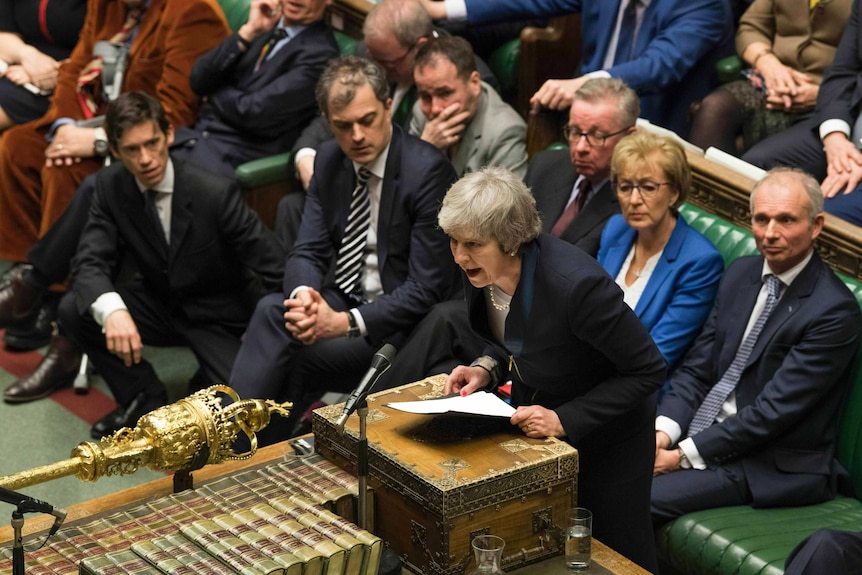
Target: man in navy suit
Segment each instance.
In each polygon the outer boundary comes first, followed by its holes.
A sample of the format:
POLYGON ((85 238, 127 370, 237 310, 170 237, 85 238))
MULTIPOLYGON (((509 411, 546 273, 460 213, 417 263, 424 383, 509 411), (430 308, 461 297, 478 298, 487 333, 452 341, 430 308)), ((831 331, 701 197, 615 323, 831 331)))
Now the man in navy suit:
POLYGON ((674 373, 656 419, 656 453, 652 494, 653 523, 658 526, 686 513, 713 507, 748 504, 758 507, 814 504, 835 497, 843 471, 834 456, 840 410, 849 389, 851 371, 859 344, 860 310, 853 296, 817 254, 812 244, 823 228, 822 195, 815 179, 799 171, 778 167, 757 184, 751 196, 752 229, 761 255, 735 259, 725 274, 708 321, 680 367, 674 373))
POLYGON ((590 77, 612 77, 622 79, 640 95, 643 116, 652 122, 686 136, 689 104, 704 97, 718 84, 714 66, 718 59, 733 53, 733 26, 731 10, 726 0, 607 0, 587 2, 582 0, 502 0, 491 2, 484 0, 447 0, 443 2, 422 0, 434 19, 445 18, 466 19, 471 23, 508 20, 520 17, 556 16, 574 13, 582 13, 582 63, 577 78, 565 80, 548 80, 531 99, 532 106, 563 110, 571 106, 574 92, 590 77), (627 10, 633 10, 627 21, 627 10))
MULTIPOLYGON (((106 131, 113 153, 120 161, 98 173, 89 216, 73 266, 72 286, 59 305, 60 331, 86 353, 113 393, 119 407, 94 424, 90 434, 97 439, 126 426, 133 426, 141 415, 166 403, 166 391, 150 364, 140 356, 144 345, 188 345, 196 355, 206 382, 224 382, 229 374, 245 328, 259 296, 276 289, 282 270, 283 252, 276 238, 245 204, 234 182, 190 163, 173 159, 167 150, 174 135, 159 101, 138 91, 124 94, 110 104, 106 116, 106 131), (134 274, 119 273, 126 263, 132 264, 134 274)), ((56 345, 35 371, 53 379, 72 377, 56 345)))
POLYGON ((254 0, 251 4, 248 20, 237 32, 197 60, 190 76, 191 88, 204 99, 194 128, 185 128, 177 130, 176 145, 189 147, 187 159, 232 176, 235 167, 243 162, 289 150, 301 132, 316 115, 314 91, 317 80, 329 60, 338 56, 338 47, 331 32, 322 19, 324 11, 332 0, 302 0, 298 1, 254 0))
POLYGON ((457 269, 450 258, 447 237, 436 227, 436 214, 446 190, 457 179, 453 168, 439 150, 392 125, 388 84, 382 67, 364 58, 349 57, 334 60, 322 75, 317 88, 317 101, 336 137, 319 148, 296 243, 285 264, 283 293, 266 296, 259 302, 231 376, 231 385, 243 396, 294 400, 291 421, 267 427, 260 440, 270 442, 288 437, 294 420, 302 415, 304 389, 348 391, 358 383, 377 348, 388 339, 411 329, 434 304, 451 296, 457 285, 457 269), (344 262, 353 258, 344 254, 352 239, 365 245, 359 252, 358 280, 345 282, 344 262), (363 210, 354 209, 365 202, 356 198, 364 182, 371 205, 367 233, 353 234, 363 210))
POLYGON ((859 193, 859 186, 862 181, 862 155, 858 148, 862 145, 859 119, 862 114, 862 19, 860 15, 860 1, 855 1, 851 13, 831 66, 827 71, 819 91, 814 116, 756 145, 743 155, 744 160, 766 169, 779 165, 796 166, 812 174, 822 182, 826 211, 862 226, 862 197, 859 193))

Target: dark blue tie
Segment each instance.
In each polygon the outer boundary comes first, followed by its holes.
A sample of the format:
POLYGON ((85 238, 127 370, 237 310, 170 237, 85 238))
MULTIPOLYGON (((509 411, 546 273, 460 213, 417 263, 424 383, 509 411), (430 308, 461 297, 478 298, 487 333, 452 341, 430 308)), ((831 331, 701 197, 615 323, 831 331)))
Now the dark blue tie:
POLYGON ((618 40, 614 60, 614 64, 621 64, 627 62, 632 59, 636 33, 637 19, 637 8, 639 4, 639 0, 628 0, 628 4, 624 9, 623 15, 620 26, 618 40))

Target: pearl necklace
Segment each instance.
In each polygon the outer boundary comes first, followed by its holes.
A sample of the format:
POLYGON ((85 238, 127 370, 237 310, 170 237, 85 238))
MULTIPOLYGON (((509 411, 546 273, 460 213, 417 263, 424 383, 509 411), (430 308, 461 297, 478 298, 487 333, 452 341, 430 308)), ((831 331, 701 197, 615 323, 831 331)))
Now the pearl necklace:
POLYGON ((489 291, 491 303, 494 308, 499 311, 505 311, 509 309, 510 305, 509 303, 499 304, 497 302, 494 293, 494 288, 493 284, 489 286, 489 291))

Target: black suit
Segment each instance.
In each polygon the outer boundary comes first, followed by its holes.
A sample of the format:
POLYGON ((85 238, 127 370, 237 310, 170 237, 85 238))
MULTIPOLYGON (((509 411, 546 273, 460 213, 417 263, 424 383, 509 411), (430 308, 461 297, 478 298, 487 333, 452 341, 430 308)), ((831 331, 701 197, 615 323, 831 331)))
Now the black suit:
MULTIPOLYGON (((297 242, 285 265, 283 293, 267 296, 259 302, 231 376, 231 384, 244 396, 280 399, 287 394, 291 400, 300 400, 300 389, 313 387, 348 391, 358 383, 374 352, 385 340, 412 329, 434 304, 450 297, 457 285, 457 268, 451 258, 446 236, 436 226, 436 215, 445 192, 456 179, 454 170, 444 156, 434 147, 393 127, 381 192, 377 238, 378 265, 383 291, 374 301, 356 306, 333 282, 334 263, 346 225, 350 197, 355 184, 353 163, 332 140, 322 146, 315 160, 315 173, 310 186, 297 242), (304 347, 284 328, 284 299, 300 285, 320 290, 330 307, 338 311, 356 307, 367 327, 367 337, 326 339, 304 347)), ((265 441, 275 440, 282 431, 268 430, 263 435, 265 441)))
POLYGON ((98 172, 90 212, 73 265, 72 288, 60 302, 60 329, 87 353, 112 390, 118 403, 125 406, 138 392, 145 391, 153 397, 165 391, 146 360, 127 369, 121 359, 107 351, 105 337, 90 313, 90 306, 103 293, 120 292, 146 345, 190 345, 209 382, 226 382, 248 320, 260 295, 277 288, 282 273, 283 253, 275 237, 246 206, 238 188, 230 181, 187 162, 174 161, 175 176, 169 245, 163 233, 145 211, 143 196, 129 171, 120 162, 98 172), (117 282, 120 267, 129 263, 134 272, 126 282, 117 282))
POLYGON ((191 86, 195 93, 205 98, 193 129, 185 128, 177 132, 177 143, 191 148, 186 158, 213 169, 224 168, 225 175, 232 176, 234 168, 243 162, 290 150, 295 140, 316 114, 315 86, 319 77, 329 60, 339 55, 338 46, 328 26, 321 20, 309 25, 284 45, 255 72, 254 68, 263 47, 275 31, 260 35, 244 53, 239 50, 237 35, 232 35, 197 60, 190 76, 191 86))
MULTIPOLYGON (((658 525, 690 511, 727 505, 750 504, 759 507, 814 504, 834 497, 844 471, 834 458, 840 409, 847 393, 858 344, 860 321, 859 304, 816 252, 806 267, 786 289, 759 336, 735 390, 737 414, 706 428, 691 439, 710 469, 676 471, 653 480, 653 517, 658 525)), ((683 437, 705 396, 731 364, 739 346, 761 287, 762 256, 739 258, 727 269, 708 321, 680 367, 675 372, 658 413, 680 424, 683 437)))
POLYGON ((499 342, 490 329, 484 292, 465 283, 470 324, 487 344, 484 353, 494 358, 503 369, 499 381, 513 380, 512 406, 538 405, 555 410, 566 434, 566 440, 579 450, 578 504, 594 511, 594 536, 644 567, 655 571, 655 553, 648 507, 654 448, 653 419, 656 393, 665 378, 665 362, 640 320, 622 300, 621 291, 597 262, 581 250, 544 233, 523 247, 521 275, 505 323, 505 342, 499 342), (512 356, 517 369, 506 369, 512 356))
MULTIPOLYGON (((543 231, 549 233, 565 209, 567 203, 579 174, 572 164, 569 151, 565 150, 548 150, 540 152, 532 159, 524 181, 531 189, 536 200, 538 210, 542 218, 543 231)), ((560 238, 572 243, 594 257, 598 254, 602 231, 607 220, 620 211, 618 201, 607 179, 604 184, 596 191, 569 226, 565 229, 560 238)))

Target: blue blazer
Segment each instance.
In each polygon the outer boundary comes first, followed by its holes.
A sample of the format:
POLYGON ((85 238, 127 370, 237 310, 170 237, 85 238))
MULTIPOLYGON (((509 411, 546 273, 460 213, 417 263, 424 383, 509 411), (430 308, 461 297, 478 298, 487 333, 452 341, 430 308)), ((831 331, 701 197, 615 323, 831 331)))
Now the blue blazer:
MULTIPOLYGON (((724 268, 723 258, 711 242, 687 224, 684 218, 680 217, 634 311, 649 332, 666 361, 670 372, 677 366, 700 331, 712 306, 724 268)), ((627 224, 622 215, 615 215, 607 223, 603 232, 598 257, 599 261, 612 278, 616 278, 636 237, 636 231, 627 224)))
MULTIPOLYGON (((652 0, 644 15, 634 50, 638 57, 607 70, 612 77, 621 78, 640 95, 641 115, 654 123, 670 129, 682 135, 687 133, 686 123, 689 104, 706 96, 718 83, 714 65, 718 59, 734 53, 733 38, 734 29, 731 11, 727 0, 652 0)), ((466 0, 468 21, 479 22, 534 16, 555 16, 576 13, 582 13, 582 61, 580 74, 601 70, 620 5, 621 0, 496 0, 466 0)))
MULTIPOLYGON (((377 231, 378 266, 384 293, 370 303, 359 306, 370 339, 375 342, 400 331, 412 329, 435 304, 452 296, 458 287, 459 269, 452 259, 448 238, 437 225, 437 214, 444 195, 457 178, 453 166, 437 148, 393 126, 393 130, 381 193, 377 231)), ((294 248, 286 260, 283 287, 286 295, 302 284, 320 290, 324 285, 333 286, 334 264, 347 222, 351 193, 355 185, 355 175, 352 162, 341 150, 333 139, 321 146, 315 159, 315 170, 308 191, 300 228, 294 248)))
MULTIPOLYGON (((747 480, 755 507, 813 504, 834 497, 844 471, 834 458, 841 410, 850 387, 862 322, 858 303, 842 282, 815 252, 810 262, 785 291, 758 338, 736 388, 737 414, 711 426, 692 437, 698 450, 710 467, 737 462, 747 480)), ((709 390, 715 385, 734 359, 761 286, 762 256, 737 258, 726 271, 709 318, 682 365, 676 371, 658 412, 678 423, 686 437, 689 424, 709 390)))

